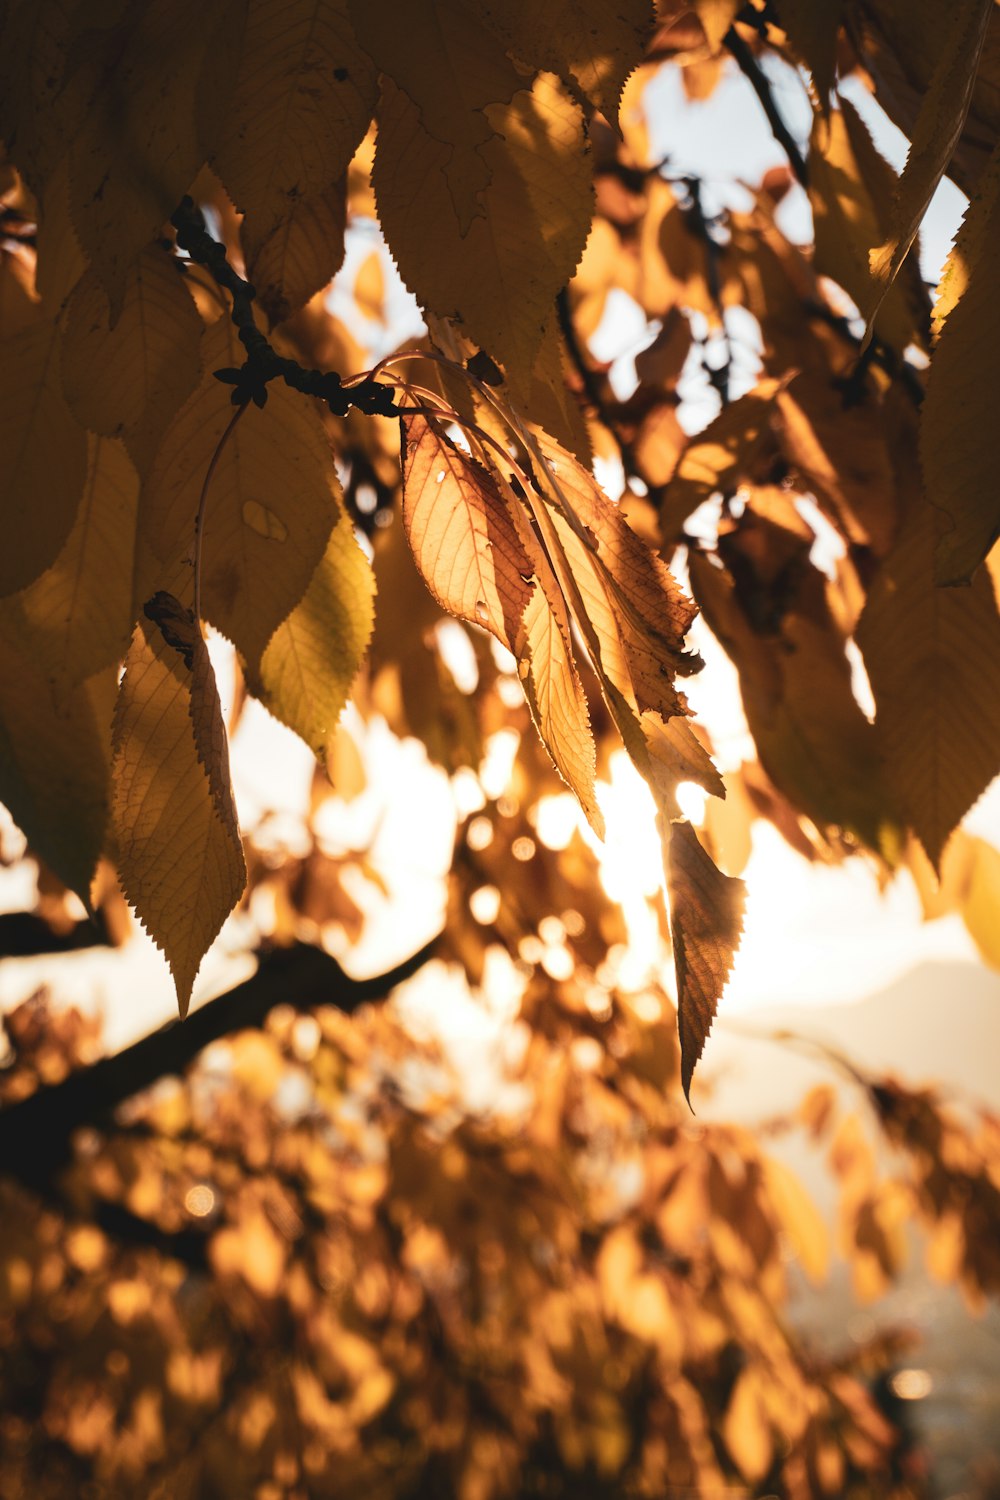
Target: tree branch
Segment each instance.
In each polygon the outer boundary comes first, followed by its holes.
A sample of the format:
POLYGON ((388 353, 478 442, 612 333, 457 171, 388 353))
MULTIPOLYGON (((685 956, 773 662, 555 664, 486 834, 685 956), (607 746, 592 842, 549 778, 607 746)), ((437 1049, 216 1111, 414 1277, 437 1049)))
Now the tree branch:
POLYGON ((806 160, 778 110, 768 81, 749 46, 734 26, 730 26, 724 38, 724 43, 753 88, 762 106, 774 136, 785 152, 794 175, 803 188, 808 188, 808 168, 806 160))
POLYGON ((384 997, 391 989, 420 970, 436 951, 437 937, 387 973, 361 980, 351 979, 334 958, 317 947, 301 943, 262 952, 257 972, 249 979, 198 1009, 184 1021, 174 1020, 119 1053, 72 1074, 56 1086, 39 1088, 35 1093, 0 1112, 0 1168, 31 1188, 43 1185, 70 1159, 72 1134, 83 1125, 99 1127, 109 1122, 117 1105, 169 1074, 182 1072, 209 1043, 243 1029, 260 1026, 271 1009, 281 1002, 303 1010, 330 1003, 350 1014, 364 1003, 384 997))
POLYGON ((229 265, 225 247, 208 233, 202 213, 190 197, 185 197, 171 218, 179 247, 210 273, 220 287, 228 291, 232 299, 232 321, 248 354, 243 367, 214 371, 215 377, 233 386, 233 404, 243 407, 251 401, 261 407, 266 403, 268 381, 279 377, 295 391, 324 400, 334 415, 345 416, 352 405, 368 415, 398 416, 391 390, 373 379, 364 379, 345 387, 338 373, 303 368, 296 360, 280 356, 257 326, 253 311, 256 290, 229 265))

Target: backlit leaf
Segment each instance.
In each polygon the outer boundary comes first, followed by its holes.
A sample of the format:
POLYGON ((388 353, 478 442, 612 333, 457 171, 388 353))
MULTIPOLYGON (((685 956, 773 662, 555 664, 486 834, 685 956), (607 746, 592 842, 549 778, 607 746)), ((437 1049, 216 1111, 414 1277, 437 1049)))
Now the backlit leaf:
POLYGON ((907 516, 896 547, 875 576, 857 632, 876 703, 878 731, 906 817, 936 868, 950 833, 1000 769, 1000 622, 990 575, 983 569, 966 589, 934 587, 933 566, 937 512, 919 499, 907 516))
POLYGON ((973 94, 979 58, 994 9, 994 0, 957 0, 943 32, 935 67, 915 122, 905 167, 890 205, 887 228, 881 243, 869 252, 874 287, 862 310, 867 314, 869 332, 876 313, 915 238, 923 215, 960 139, 973 94))
POLYGON ((202 131, 209 159, 239 210, 247 215, 246 233, 257 251, 287 219, 299 220, 298 232, 313 241, 318 228, 303 222, 303 204, 316 203, 342 178, 368 126, 378 93, 374 68, 353 33, 346 0, 249 0, 233 91, 228 98, 202 90, 202 131))
MULTIPOLYGON (((302 598, 325 550, 335 516, 336 472, 320 419, 302 397, 273 381, 265 408, 249 407, 225 444, 210 482, 204 530, 202 588, 204 614, 251 660, 258 660, 273 632, 302 598)), ((242 348, 228 319, 221 319, 203 334, 204 379, 166 431, 143 490, 139 530, 159 564, 162 579, 172 584, 184 560, 191 557, 200 494, 219 442, 234 413, 227 387, 212 377, 213 370, 242 364, 242 348)))
POLYGON ((32 659, 7 642, 0 654, 0 796, 35 850, 65 884, 87 902, 92 878, 104 843, 108 811, 111 725, 116 679, 115 670, 99 673, 63 697, 57 704, 32 659))
POLYGON ((521 681, 536 728, 560 774, 576 794, 592 827, 603 838, 604 823, 595 795, 596 754, 586 698, 571 653, 570 645, 541 587, 535 587, 524 608, 523 634, 514 644, 519 659, 521 681))
POLYGON ((843 0, 777 0, 776 8, 780 22, 787 34, 791 47, 797 58, 810 73, 820 105, 825 109, 834 84, 838 35, 843 9, 843 0))
POLYGON ((522 615, 532 591, 532 565, 522 546, 492 475, 443 435, 421 415, 407 420, 403 458, 403 523, 415 559, 434 597, 449 612, 491 631, 502 644, 513 650, 522 615))
POLYGON ((285 320, 331 282, 343 261, 346 214, 345 183, 340 180, 322 193, 297 200, 273 229, 262 238, 256 232, 255 220, 245 219, 242 234, 247 263, 247 272, 255 288, 258 302, 267 314, 272 326, 285 320))
POLYGON ((341 511, 331 534, 325 552, 301 601, 278 627, 265 649, 258 668, 248 663, 248 680, 252 691, 276 717, 298 733, 328 766, 337 723, 370 640, 374 616, 374 577, 370 565, 356 540, 348 517, 341 511))
POLYGON ((669 541, 679 535, 686 521, 702 503, 718 493, 725 497, 732 495, 743 481, 754 476, 758 455, 764 455, 769 461, 775 447, 770 427, 776 413, 776 398, 786 382, 774 379, 764 379, 752 390, 723 409, 719 416, 702 432, 690 440, 679 461, 663 502, 662 523, 665 538, 669 541))
POLYGON ((88 468, 82 499, 69 536, 53 564, 25 590, 0 603, 0 620, 44 674, 59 700, 91 674, 119 662, 127 647, 133 620, 133 560, 139 480, 120 442, 92 435, 88 439, 88 468))
POLYGON ((165 954, 174 976, 181 1015, 186 1014, 194 981, 203 956, 244 890, 246 874, 230 782, 225 734, 215 681, 206 647, 192 616, 170 595, 158 594, 149 603, 129 647, 114 716, 112 817, 123 889, 150 935, 165 954))
POLYGON ((796 1252, 806 1273, 815 1284, 824 1280, 828 1269, 830 1248, 827 1226, 814 1201, 797 1175, 784 1163, 772 1157, 766 1157, 763 1164, 769 1197, 782 1229, 796 1252))
POLYGON ((0 450, 4 455, 0 473, 0 506, 4 519, 3 545, 0 549, 0 596, 21 590, 53 563, 67 539, 78 509, 86 478, 87 437, 64 401, 59 370, 59 334, 55 323, 47 320, 29 327, 0 345, 0 450))
POLYGON ((490 175, 482 193, 482 211, 465 229, 453 203, 445 171, 452 149, 428 133, 417 106, 390 81, 384 84, 373 178, 380 220, 401 276, 422 303, 432 311, 458 321, 471 339, 503 364, 515 391, 527 395, 533 365, 556 294, 571 276, 586 243, 592 212, 592 189, 581 112, 550 75, 542 75, 530 92, 518 92, 509 105, 491 105, 485 111, 494 134, 479 149, 490 175))
POLYGON ((653 20, 653 7, 648 0, 555 0, 541 7, 529 0, 487 0, 483 7, 487 22, 519 58, 536 68, 559 74, 565 84, 603 112, 608 120, 616 124, 621 93, 628 76, 641 60, 653 20))
POLYGON ((946 266, 934 312, 939 335, 928 376, 926 400, 921 415, 920 452, 928 498, 951 519, 936 545, 935 576, 939 584, 967 583, 1000 533, 1000 502, 997 498, 997 475, 1000 470, 1000 438, 994 400, 997 341, 1000 336, 1000 299, 997 295, 996 269, 1000 252, 1000 146, 979 189, 970 205, 946 266))
POLYGON ((406 95, 418 113, 423 133, 438 146, 446 148, 441 159, 443 179, 452 211, 463 236, 483 211, 485 190, 489 187, 494 168, 484 147, 495 140, 496 125, 488 114, 490 106, 508 106, 516 93, 527 85, 498 41, 484 23, 477 8, 456 0, 426 0, 417 12, 406 0, 385 0, 376 9, 364 0, 349 0, 357 35, 378 69, 406 95))
POLYGON ((125 6, 118 22, 95 34, 85 52, 89 96, 70 139, 70 197, 74 225, 86 255, 109 297, 112 321, 120 314, 129 266, 170 217, 204 160, 196 129, 196 93, 206 56, 213 64, 219 51, 207 45, 212 38, 200 0, 146 0, 145 4, 125 6))
POLYGON ((110 302, 95 271, 87 272, 72 295, 65 315, 62 352, 63 389, 69 406, 80 423, 105 437, 122 437, 140 473, 148 468, 165 428, 199 382, 202 322, 183 282, 181 263, 157 245, 146 248, 127 273, 122 311, 112 329, 110 302))
POLYGON ((666 863, 671 929, 678 998, 678 1025, 681 1043, 681 1074, 685 1095, 689 1098, 694 1069, 702 1054, 741 937, 746 892, 742 880, 724 875, 704 850, 693 827, 684 820, 670 824, 666 863))

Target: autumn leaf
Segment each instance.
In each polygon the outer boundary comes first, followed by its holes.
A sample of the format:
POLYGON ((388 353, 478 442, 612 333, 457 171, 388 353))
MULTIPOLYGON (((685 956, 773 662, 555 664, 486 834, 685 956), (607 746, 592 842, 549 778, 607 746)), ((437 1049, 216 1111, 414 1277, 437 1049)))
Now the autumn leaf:
POLYGON ((521 89, 508 104, 490 104, 485 112, 493 132, 479 149, 489 178, 481 191, 481 211, 465 226, 451 198, 446 171, 452 148, 429 133, 417 105, 391 81, 384 81, 373 179, 380 222, 401 275, 421 303, 440 316, 454 318, 474 342, 503 364, 516 393, 525 394, 556 293, 566 283, 582 254, 590 225, 593 203, 581 112, 549 75, 541 75, 530 92, 521 89))
POLYGON ((149 0, 145 5, 126 8, 119 22, 90 35, 93 45, 81 50, 88 97, 69 140, 69 187, 73 222, 83 250, 108 295, 113 323, 121 313, 129 267, 168 219, 196 175, 203 158, 196 130, 196 94, 205 69, 211 70, 226 55, 213 42, 212 28, 205 25, 204 7, 193 0, 149 0))
POLYGON ((140 511, 140 536, 155 557, 157 572, 141 581, 154 588, 161 582, 173 584, 191 553, 202 488, 217 450, 219 454, 207 495, 202 560, 203 613, 251 660, 259 660, 273 632, 301 599, 324 553, 335 516, 336 475, 332 455, 318 415, 300 397, 275 381, 264 408, 248 410, 220 450, 220 442, 233 416, 228 387, 213 378, 213 370, 241 364, 242 348, 228 319, 222 319, 203 334, 204 380, 167 429, 144 486, 140 511))
POLYGON ((403 453, 403 523, 416 562, 435 599, 448 611, 487 629, 510 650, 517 637, 521 617, 532 591, 532 563, 522 547, 492 475, 420 415, 407 419, 403 453))
POLYGON ((666 867, 671 929, 678 998, 678 1023, 681 1045, 681 1075, 685 1096, 689 1098, 694 1068, 701 1056, 716 1013, 717 1004, 730 973, 742 930, 746 891, 742 880, 723 875, 703 848, 693 827, 685 820, 670 823, 669 840, 661 825, 666 844, 666 867))
POLYGON ((163 951, 174 975, 181 1016, 186 1014, 193 984, 203 956, 243 892, 246 874, 230 782, 226 739, 214 676, 205 643, 191 614, 173 597, 162 592, 149 601, 128 650, 114 714, 112 823, 123 890, 152 938, 163 951))
POLYGON ((271 240, 271 256, 300 268, 319 250, 318 236, 336 225, 327 196, 341 180, 369 124, 377 95, 376 72, 353 32, 347 0, 249 0, 231 91, 201 89, 201 134, 208 158, 240 212, 245 213, 244 238, 251 264, 271 240), (284 254, 273 238, 286 222, 284 254))
POLYGON ((0 622, 44 674, 57 700, 72 692, 85 678, 120 661, 129 641, 133 617, 133 559, 139 479, 120 441, 89 434, 87 474, 79 509, 68 537, 54 563, 26 589, 0 602, 0 622))
POLYGON ((951 521, 938 540, 935 561, 935 581, 940 584, 968 583, 1000 532, 1000 507, 995 496, 1000 454, 992 396, 1000 322, 995 270, 1000 249, 1000 146, 971 202, 942 277, 933 317, 939 334, 928 378, 926 400, 921 414, 920 453, 928 497, 951 521))
POLYGON ((355 538, 348 518, 341 510, 325 552, 301 601, 278 627, 265 648, 259 664, 247 663, 250 688, 276 717, 300 735, 329 769, 337 722, 365 654, 372 631, 374 614, 374 579, 370 565, 355 538))
POLYGON ((0 553, 0 596, 24 588, 55 561, 71 530, 86 483, 87 436, 65 403, 60 379, 59 334, 56 323, 46 320, 27 327, 0 345, 0 446, 5 456, 0 479, 0 501, 4 517, 4 543, 0 553))
POLYGON ((140 473, 148 468, 165 428, 198 384, 201 373, 199 353, 202 324, 183 279, 182 264, 158 245, 145 249, 128 272, 121 312, 112 329, 110 302, 95 272, 87 272, 75 289, 65 312, 61 363, 63 388, 69 408, 82 425, 106 437, 121 437, 140 473))
POLYGON ((876 724, 886 760, 909 824, 915 830, 936 869, 949 835, 1000 769, 1000 623, 991 576, 983 569, 966 589, 935 588, 932 573, 938 512, 918 498, 908 513, 897 546, 876 575, 857 632, 876 703, 876 724))
POLYGON ((529 0, 487 0, 482 8, 487 23, 511 50, 513 55, 539 69, 559 74, 566 86, 603 112, 609 121, 616 125, 620 98, 625 82, 640 61, 653 21, 653 7, 648 0, 557 0, 540 8, 529 0))
POLYGON ((272 326, 287 319, 330 283, 343 262, 347 208, 344 180, 340 180, 320 194, 294 200, 287 213, 270 232, 262 236, 256 232, 256 222, 248 217, 241 227, 247 263, 247 272, 255 287, 258 303, 266 313, 272 326))
POLYGON ((0 655, 0 767, 4 800, 33 848, 66 885, 89 903, 91 882, 105 841, 109 799, 110 730, 116 679, 114 668, 98 673, 55 700, 31 659, 8 641, 0 655))
POLYGON ((494 166, 485 147, 497 143, 497 127, 489 115, 490 106, 507 106, 526 82, 480 16, 478 9, 455 0, 427 0, 418 13, 404 0, 389 0, 376 10, 365 0, 349 0, 357 35, 378 69, 412 103, 428 141, 445 148, 441 158, 443 179, 450 207, 463 237, 467 235, 473 220, 482 216, 494 166), (441 87, 441 66, 446 70, 447 87, 441 87))
POLYGON ((979 58, 994 9, 994 0, 960 0, 946 28, 930 81, 913 127, 907 160, 889 209, 888 224, 881 243, 869 251, 873 287, 862 309, 867 317, 866 337, 870 336, 875 317, 914 240, 925 211, 959 141, 973 95, 979 58))

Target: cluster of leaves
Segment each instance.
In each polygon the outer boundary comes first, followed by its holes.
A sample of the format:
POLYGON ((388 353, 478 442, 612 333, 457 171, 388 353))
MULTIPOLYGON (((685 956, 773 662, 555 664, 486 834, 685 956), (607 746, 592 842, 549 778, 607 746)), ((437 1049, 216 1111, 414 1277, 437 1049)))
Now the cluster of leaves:
MULTIPOLYGON (((815 1280, 826 1274, 828 1230, 795 1176, 744 1128, 692 1125, 679 1098, 666 1093, 680 1066, 672 1019, 614 991, 606 1018, 587 1031, 566 1011, 551 1035, 524 1027, 508 1057, 494 1109, 471 1115, 455 1075, 433 1048, 417 1048, 387 1006, 357 1014, 274 1008, 265 1028, 216 1045, 185 1082, 165 1080, 104 1133, 83 1132, 57 1195, 45 1204, 8 1182, 0 1286, 2 1493, 180 1496, 369 1493, 391 1496, 754 1494, 911 1497, 921 1491, 895 1430, 870 1394, 870 1377, 900 1353, 885 1338, 826 1357, 802 1344, 786 1323, 790 1259, 815 1280)), ((842 1186, 843 1242, 864 1292, 897 1270, 901 1195, 915 1194, 932 1233, 931 1262, 977 1295, 996 1290, 997 1260, 975 1214, 996 1225, 1000 1141, 995 1118, 965 1129, 928 1095, 867 1083, 875 1113, 912 1165, 884 1179, 858 1115, 837 1117, 829 1088, 807 1098, 800 1119, 829 1146, 842 1186)), ((2 1079, 7 1108, 92 1055, 94 1037, 73 1012, 55 1018, 30 1001, 8 1019, 13 1058, 2 1079)))
MULTIPOLYGON (((204 619, 235 644, 248 688, 323 756, 372 634, 374 580, 340 489, 390 494, 397 437, 384 416, 401 412, 402 529, 436 604, 511 652, 538 735, 598 833, 595 726, 614 729, 653 792, 663 841, 687 1090, 739 937, 743 896, 677 807, 679 781, 725 793, 676 682, 699 665, 683 642, 695 612, 661 558, 685 543, 691 592, 739 672, 747 720, 785 820, 824 853, 861 847, 892 868, 914 834, 936 868, 950 833, 1000 767, 1000 620, 986 559, 996 531, 988 374, 995 310, 997 21, 992 0, 964 0, 942 46, 936 8, 863 0, 828 5, 704 3, 652 12, 647 0, 548 7, 438 0, 429 11, 350 0, 240 0, 210 25, 165 0, 101 7, 23 0, 7 7, 0 124, 6 142, 0 412, 6 446, 2 621, 3 796, 41 857, 86 900, 102 852, 173 969, 182 1013, 203 956, 247 880, 204 619), (651 158, 640 99, 651 74, 669 60, 694 92, 710 92, 725 48, 754 82, 812 204, 816 245, 806 254, 781 232, 777 210, 792 178, 776 174, 742 211, 707 218, 697 186, 651 158), (428 345, 363 372, 330 370, 349 347, 321 298, 341 262, 347 219, 373 213, 431 329, 428 345), (698 319, 728 340, 727 309, 738 301, 757 321, 762 345, 759 383, 732 403, 727 365, 709 371, 725 406, 706 432, 685 443, 674 410, 698 319), (618 400, 585 347, 612 290, 628 292, 655 331, 629 399, 618 400), (932 310, 911 252, 923 212, 945 169, 973 195, 932 310), (779 119, 758 58, 770 50, 810 74, 816 124, 804 158, 779 119), (913 143, 898 182, 837 80, 861 72, 913 143), (816 503, 844 546, 832 578, 818 570, 803 496, 816 503), (591 475, 599 451, 622 459, 628 504, 612 504, 591 475), (856 704, 847 653, 858 642, 876 702, 874 725, 856 704), (712 542, 696 542, 685 527, 706 500, 717 507, 712 542)), ((409 632, 380 649, 400 662, 414 645, 409 632)))

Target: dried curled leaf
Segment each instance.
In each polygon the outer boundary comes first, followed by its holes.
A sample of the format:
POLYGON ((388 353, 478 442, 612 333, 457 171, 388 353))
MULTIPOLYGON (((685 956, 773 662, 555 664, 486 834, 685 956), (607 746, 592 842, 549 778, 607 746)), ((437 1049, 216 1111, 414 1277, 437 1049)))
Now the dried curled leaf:
POLYGON ((171 595, 161 592, 150 600, 130 644, 114 714, 112 819, 123 889, 150 935, 163 951, 173 972, 181 1016, 186 1014, 193 984, 203 956, 244 891, 246 872, 229 774, 227 745, 216 683, 205 644, 193 616, 171 595))
POLYGON ((671 930, 677 986, 682 1085, 688 1100, 695 1067, 701 1056, 716 1013, 717 1004, 730 973, 742 931, 746 889, 742 880, 724 875, 703 848, 693 827, 684 820, 670 824, 666 863, 671 930))

